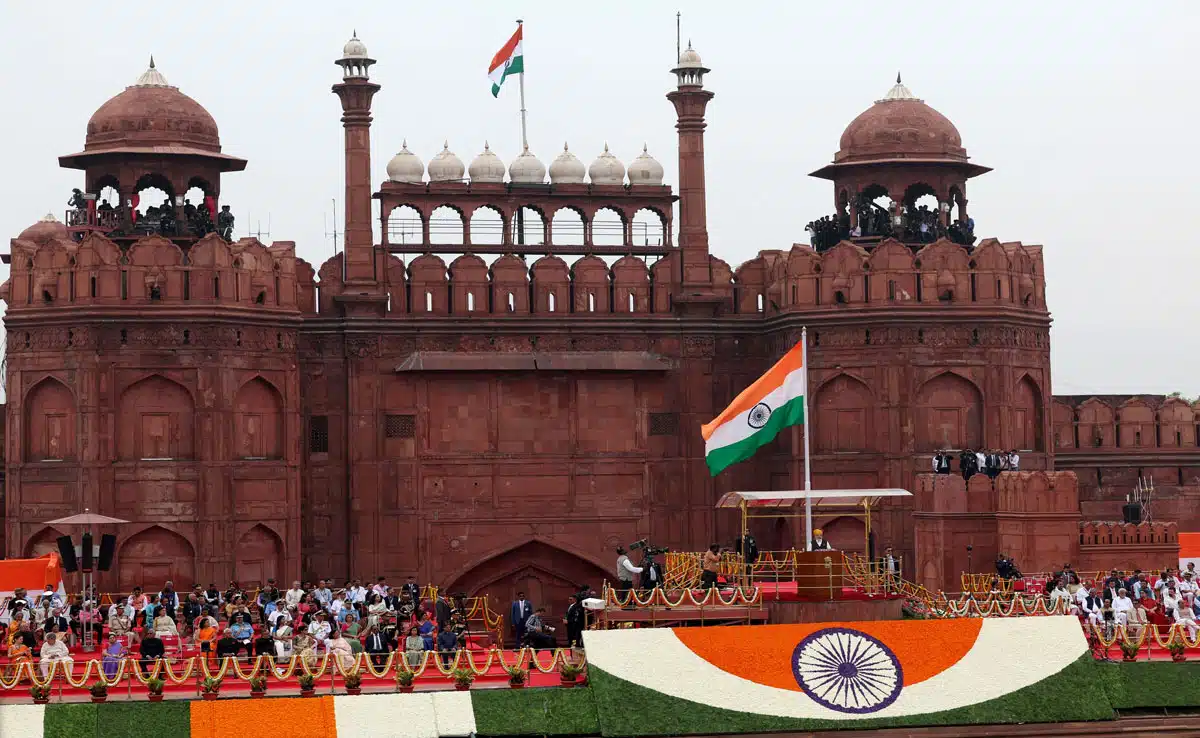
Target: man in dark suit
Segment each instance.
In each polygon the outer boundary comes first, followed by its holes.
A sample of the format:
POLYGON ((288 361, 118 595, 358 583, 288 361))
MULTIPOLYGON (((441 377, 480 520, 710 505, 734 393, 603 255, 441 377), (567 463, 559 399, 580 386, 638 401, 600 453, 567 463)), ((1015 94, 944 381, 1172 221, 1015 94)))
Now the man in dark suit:
POLYGON ((402 593, 407 595, 414 608, 420 604, 420 587, 416 581, 415 576, 409 575, 405 584, 401 586, 402 593))
POLYGON ((141 659, 141 666, 143 670, 152 669, 154 665, 155 660, 163 658, 165 653, 165 648, 162 640, 156 636, 151 631, 141 642, 139 647, 141 659))
POLYGON ((524 592, 518 592, 516 600, 511 603, 510 610, 510 619, 516 640, 516 647, 520 648, 524 643, 526 630, 525 625, 529 617, 533 614, 534 610, 531 602, 526 599, 524 592))
POLYGON ((388 653, 392 650, 392 644, 386 633, 379 629, 373 628, 369 628, 367 633, 364 637, 364 651, 369 654, 376 667, 382 667, 386 662, 388 653))
POLYGON ((439 596, 435 606, 435 617, 439 630, 443 630, 450 621, 452 612, 450 604, 445 597, 439 596))

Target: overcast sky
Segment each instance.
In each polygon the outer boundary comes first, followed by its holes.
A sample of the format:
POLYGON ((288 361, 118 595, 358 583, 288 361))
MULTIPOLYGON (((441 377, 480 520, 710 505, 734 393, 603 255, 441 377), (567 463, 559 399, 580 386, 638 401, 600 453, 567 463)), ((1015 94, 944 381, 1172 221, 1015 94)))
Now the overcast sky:
POLYGON ((340 77, 333 63, 354 28, 378 61, 371 78, 384 86, 374 103, 373 178, 377 184, 402 140, 427 163, 445 141, 468 164, 487 140, 506 163, 519 153, 518 97, 514 84, 493 100, 486 75, 489 60, 523 17, 530 148, 548 165, 566 140, 586 165, 607 143, 628 164, 646 142, 665 167, 667 183, 676 183, 674 111, 663 95, 672 88, 676 8, 683 11, 683 31, 711 69, 707 139, 708 212, 712 251, 735 265, 764 250, 807 240, 804 223, 832 210, 832 184, 805 175, 831 159, 844 126, 890 88, 898 69, 913 92, 955 122, 973 161, 996 169, 970 183, 970 207, 980 236, 1044 245, 1053 332, 1054 393, 1137 392, 1200 394, 1197 273, 1200 154, 1195 143, 1197 70, 1190 47, 1200 16, 1198 3, 939 3, 625 2, 588 3, 208 2, 198 4, 26 3, 5 0, 0 32, 4 177, 0 177, 0 232, 13 236, 50 210, 61 219, 71 187, 82 186, 82 173, 57 169, 56 156, 80 150, 91 112, 138 77, 153 52, 161 73, 215 116, 225 152, 249 159, 247 171, 225 176, 222 203, 232 205, 241 235, 259 222, 273 240, 295 240, 300 255, 317 266, 333 252, 325 223, 344 188, 340 107, 330 88, 340 77))

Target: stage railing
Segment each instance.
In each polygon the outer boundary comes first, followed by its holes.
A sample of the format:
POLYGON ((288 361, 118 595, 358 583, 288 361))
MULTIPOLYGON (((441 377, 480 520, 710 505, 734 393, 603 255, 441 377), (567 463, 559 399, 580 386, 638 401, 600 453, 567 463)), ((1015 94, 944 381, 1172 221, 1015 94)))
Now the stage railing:
POLYGON ((606 606, 621 608, 670 608, 691 607, 702 608, 725 607, 761 607, 763 599, 761 591, 756 587, 748 588, 738 587, 730 591, 722 591, 715 588, 697 591, 696 589, 679 589, 667 590, 663 589, 619 591, 604 582, 602 598, 606 606))
POLYGON ((281 666, 276 659, 265 655, 254 658, 245 669, 236 657, 224 657, 214 669, 211 658, 195 656, 173 661, 158 658, 151 669, 144 670, 136 658, 124 658, 119 661, 115 675, 110 679, 105 676, 101 659, 77 660, 69 670, 63 662, 51 662, 44 677, 37 663, 30 661, 9 664, 0 678, 0 689, 12 689, 24 684, 48 687, 57 677, 72 688, 85 688, 101 680, 110 690, 126 680, 144 685, 152 679, 161 679, 170 684, 181 685, 195 682, 198 690, 200 681, 209 677, 247 681, 256 676, 272 677, 276 682, 288 682, 299 672, 316 678, 355 675, 383 679, 407 672, 418 678, 427 672, 453 679, 459 670, 470 670, 475 677, 486 675, 496 665, 550 673, 564 664, 586 665, 586 657, 569 649, 555 649, 547 660, 528 647, 514 652, 491 648, 485 655, 466 650, 458 650, 449 664, 444 664, 436 651, 423 651, 419 665, 409 666, 404 652, 391 652, 381 666, 376 666, 368 653, 357 654, 349 664, 327 653, 318 658, 306 660, 297 655, 281 666), (75 675, 82 663, 82 676, 75 675))
MULTIPOLYGON (((826 568, 823 562, 817 564, 799 561, 802 551, 795 549, 777 551, 760 551, 755 563, 747 567, 741 554, 730 551, 722 552, 717 573, 727 580, 741 584, 748 582, 750 586, 766 583, 777 584, 810 580, 826 568)), ((665 557, 664 586, 668 589, 699 588, 701 579, 703 552, 668 552, 665 557)), ((882 571, 877 578, 862 576, 864 582, 874 582, 873 587, 880 591, 885 590, 885 575, 882 571)), ((863 559, 856 554, 836 551, 830 551, 831 556, 844 554, 848 568, 852 557, 863 559)), ((902 570, 902 561, 896 558, 896 577, 902 570)), ((881 559, 870 569, 881 569, 883 565, 881 559)))

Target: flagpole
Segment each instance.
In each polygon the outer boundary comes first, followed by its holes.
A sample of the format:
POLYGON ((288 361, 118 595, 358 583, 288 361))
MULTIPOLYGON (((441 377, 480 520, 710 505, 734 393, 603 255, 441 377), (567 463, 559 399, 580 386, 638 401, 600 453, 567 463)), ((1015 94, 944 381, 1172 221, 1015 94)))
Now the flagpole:
POLYGON ((806 536, 805 550, 811 550, 813 535, 812 514, 811 483, 810 422, 808 397, 809 393, 808 381, 809 367, 807 345, 807 329, 805 325, 802 329, 801 341, 802 345, 802 362, 805 380, 803 403, 804 422, 803 427, 804 472, 805 506, 805 526, 806 536))
MULTIPOLYGON (((528 148, 526 112, 525 101, 523 63, 522 70, 519 75, 520 106, 521 126, 521 134, 522 152, 528 148)), ((523 20, 519 19, 517 21, 522 32, 522 57, 524 56, 523 47, 523 20)))

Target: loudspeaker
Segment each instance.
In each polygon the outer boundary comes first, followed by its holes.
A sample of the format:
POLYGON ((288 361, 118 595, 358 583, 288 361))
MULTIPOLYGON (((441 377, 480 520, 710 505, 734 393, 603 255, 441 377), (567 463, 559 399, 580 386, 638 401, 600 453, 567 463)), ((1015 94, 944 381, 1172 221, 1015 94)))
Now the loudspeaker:
POLYGON ((81 558, 80 567, 83 572, 91 572, 94 567, 94 545, 91 533, 84 533, 81 540, 81 558))
POLYGON ((1123 506, 1123 515, 1125 523, 1140 524, 1142 521, 1142 512, 1141 505, 1137 503, 1129 503, 1123 506))
POLYGON ((78 566, 75 552, 72 540, 70 536, 61 536, 57 538, 57 543, 60 555, 62 559, 64 572, 70 573, 78 570, 78 566))
POLYGON ((115 552, 116 536, 111 534, 104 534, 101 539, 99 557, 97 565, 98 570, 103 571, 108 571, 112 565, 115 552))

